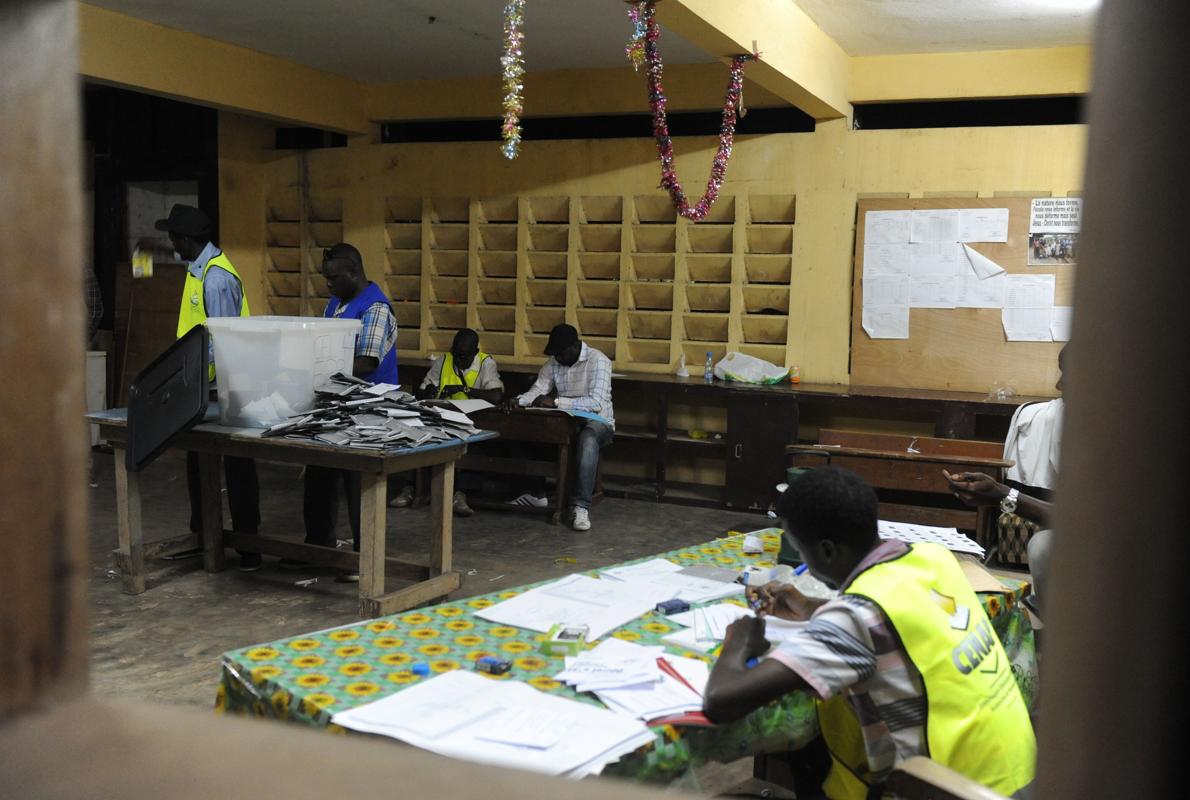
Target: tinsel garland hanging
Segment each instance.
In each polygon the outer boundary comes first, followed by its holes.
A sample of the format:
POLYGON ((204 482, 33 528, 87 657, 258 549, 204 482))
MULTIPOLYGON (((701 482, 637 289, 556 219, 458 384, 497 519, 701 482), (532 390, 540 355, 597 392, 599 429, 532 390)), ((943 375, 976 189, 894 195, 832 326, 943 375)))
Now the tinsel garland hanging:
POLYGON ((518 154, 521 137, 520 117, 523 111, 523 76, 524 72, 523 45, 524 0, 509 0, 504 10, 504 40, 505 50, 501 60, 504 88, 503 102, 504 116, 502 127, 502 153, 508 159, 515 159, 518 154))
POLYGON ((655 2, 648 1, 630 5, 628 14, 634 25, 633 39, 625 50, 635 66, 643 62, 646 68, 650 107, 653 114, 653 130, 661 165, 661 187, 667 190, 679 215, 696 222, 704 218, 715 201, 723 182, 731 155, 741 96, 744 66, 747 62, 759 58, 758 54, 736 55, 732 60, 724 103, 718 149, 714 157, 705 192, 694 205, 689 202, 676 175, 673 163, 674 151, 666 116, 667 100, 662 82, 663 65, 658 48, 660 29, 655 20, 655 2))

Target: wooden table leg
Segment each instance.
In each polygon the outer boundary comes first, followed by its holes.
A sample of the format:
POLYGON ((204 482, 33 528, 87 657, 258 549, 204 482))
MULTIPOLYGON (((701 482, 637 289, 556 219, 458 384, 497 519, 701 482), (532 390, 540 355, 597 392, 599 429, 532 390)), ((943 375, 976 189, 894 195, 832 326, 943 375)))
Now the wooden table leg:
POLYGON ((558 445, 557 473, 556 478, 557 482, 555 502, 555 511, 551 520, 554 524, 558 524, 562 519, 566 511, 566 506, 569 496, 569 472, 571 449, 569 442, 558 445))
POLYGON ((373 617, 379 613, 375 600, 384 594, 385 581, 386 513, 387 509, 386 496, 387 477, 383 473, 365 472, 361 474, 360 518, 359 607, 361 617, 373 617))
POLYGON ((431 519, 432 525, 430 549, 430 566, 431 576, 439 575, 452 569, 453 538, 453 503, 455 468, 455 462, 434 465, 431 469, 431 519))
POLYGON ((122 577, 124 593, 137 594, 145 592, 144 553, 141 514, 141 502, 138 473, 127 471, 125 465, 125 448, 113 444, 118 521, 118 566, 122 577))
POLYGON ((218 572, 225 568, 223 536, 224 521, 223 514, 221 470, 222 463, 219 455, 211 453, 198 453, 199 476, 201 503, 202 531, 204 555, 204 567, 207 572, 218 572))

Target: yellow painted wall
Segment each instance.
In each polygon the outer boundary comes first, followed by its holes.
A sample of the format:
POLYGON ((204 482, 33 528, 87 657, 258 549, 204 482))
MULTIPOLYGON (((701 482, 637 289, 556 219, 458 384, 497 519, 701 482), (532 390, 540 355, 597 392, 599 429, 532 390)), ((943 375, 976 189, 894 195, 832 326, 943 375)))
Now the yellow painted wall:
MULTIPOLYGON (((877 193, 970 193, 988 197, 999 191, 1039 191, 1061 195, 1081 189, 1085 131, 1084 126, 1051 126, 874 131, 852 131, 841 121, 820 124, 816 133, 740 137, 722 193, 793 193, 798 197, 788 351, 790 362, 799 364, 806 382, 847 382, 856 198, 877 193)), ((367 144, 362 138, 348 147, 308 153, 310 195, 342 198, 344 237, 359 248, 375 278, 383 268, 385 196, 495 197, 522 194, 640 194, 657 192, 658 170, 653 142, 647 139, 585 141, 527 142, 516 162, 503 160, 495 143, 367 144)), ((262 296, 265 260, 264 195, 297 184, 298 155, 268 152, 258 160, 248 157, 260 142, 259 123, 225 114, 221 125, 223 246, 235 255, 242 275, 262 296)), ((679 175, 691 190, 704 182, 716 140, 702 137, 677 140, 679 175)))
POLYGON ((1079 94, 1089 92, 1091 73, 1091 48, 1086 46, 1040 49, 877 56, 852 58, 849 96, 852 103, 923 99, 978 98, 1061 95, 1079 94))

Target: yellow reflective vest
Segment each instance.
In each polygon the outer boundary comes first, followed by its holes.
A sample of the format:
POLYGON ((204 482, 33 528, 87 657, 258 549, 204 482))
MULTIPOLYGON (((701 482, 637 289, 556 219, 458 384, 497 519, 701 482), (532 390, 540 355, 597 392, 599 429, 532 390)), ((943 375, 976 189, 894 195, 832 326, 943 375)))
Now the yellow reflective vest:
MULTIPOLYGON (((220 267, 234 276, 241 285, 241 303, 239 316, 246 317, 250 315, 247 297, 243 290, 242 280, 226 255, 221 252, 209 260, 205 266, 201 278, 197 278, 187 269, 178 321, 177 337, 180 338, 197 325, 204 324, 207 318, 204 295, 204 280, 209 269, 213 266, 220 267)), ((215 375, 215 368, 212 362, 209 367, 209 377, 213 382, 215 375)))
MULTIPOLYGON (((1029 715, 1006 654, 980 602, 952 553, 937 544, 915 544, 902 556, 868 567, 844 591, 876 603, 890 620, 901 643, 925 686, 927 756, 1002 794, 1010 796, 1033 781, 1037 743, 1029 715)), ((842 695, 818 704, 820 728, 833 760, 824 789, 828 797, 861 800, 870 793, 868 763, 858 722, 842 695)))
POLYGON ((444 355, 439 381, 437 399, 466 399, 467 395, 461 392, 448 390, 450 386, 465 386, 473 389, 478 378, 481 366, 485 360, 489 358, 488 354, 479 352, 473 362, 475 368, 466 372, 461 381, 454 367, 453 355, 449 352, 444 355))

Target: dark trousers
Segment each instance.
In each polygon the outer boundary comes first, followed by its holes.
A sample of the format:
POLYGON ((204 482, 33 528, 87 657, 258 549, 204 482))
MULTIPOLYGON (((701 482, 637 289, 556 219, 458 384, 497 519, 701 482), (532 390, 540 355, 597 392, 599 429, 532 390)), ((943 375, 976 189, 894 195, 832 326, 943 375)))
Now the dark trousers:
MULTIPOLYGON (((232 520, 232 529, 237 532, 254 534, 258 533, 260 522, 259 499, 259 484, 254 459, 226 456, 223 459, 223 469, 226 480, 228 501, 232 520)), ((203 524, 198 453, 187 452, 187 479, 191 511, 190 528, 193 533, 201 533, 203 524)))
POLYGON ((305 541, 309 544, 331 547, 336 545, 335 532, 339 502, 339 483, 343 484, 347 499, 349 523, 353 534, 354 550, 360 551, 360 512, 361 480, 358 472, 308 465, 305 470, 303 508, 306 533, 305 541))

